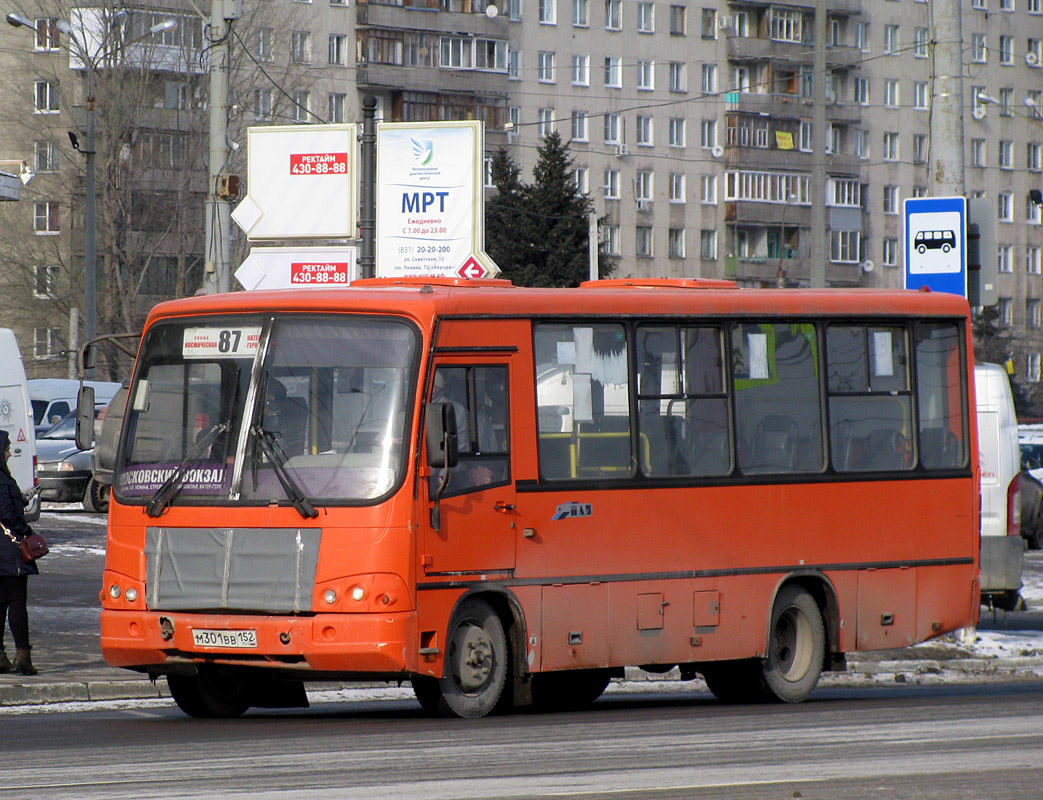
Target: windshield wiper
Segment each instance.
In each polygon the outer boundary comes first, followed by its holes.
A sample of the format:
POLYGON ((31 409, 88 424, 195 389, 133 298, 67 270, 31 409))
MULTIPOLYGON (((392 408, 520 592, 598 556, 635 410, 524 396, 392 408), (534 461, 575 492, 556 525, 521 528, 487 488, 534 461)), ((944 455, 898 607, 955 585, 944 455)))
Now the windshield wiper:
POLYGON ((180 480, 190 466, 199 461, 201 456, 213 443, 220 434, 230 429, 230 422, 223 422, 214 425, 197 444, 195 448, 185 457, 167 480, 159 487, 150 500, 146 508, 146 513, 151 517, 159 517, 180 485, 180 480))
POLYGON ((275 435, 258 424, 254 424, 252 432, 264 454, 272 465, 275 473, 286 494, 294 507, 303 518, 314 518, 318 516, 317 511, 293 476, 285 468, 287 458, 281 447, 277 444, 275 435))

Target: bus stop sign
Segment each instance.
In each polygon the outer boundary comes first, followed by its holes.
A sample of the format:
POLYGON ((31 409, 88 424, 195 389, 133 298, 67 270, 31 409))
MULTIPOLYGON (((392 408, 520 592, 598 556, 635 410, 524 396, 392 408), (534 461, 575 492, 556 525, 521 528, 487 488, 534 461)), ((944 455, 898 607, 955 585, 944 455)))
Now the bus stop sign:
POLYGON ((905 241, 904 258, 904 288, 917 289, 924 286, 933 290, 967 296, 966 219, 966 199, 962 197, 922 197, 905 199, 903 204, 905 241))

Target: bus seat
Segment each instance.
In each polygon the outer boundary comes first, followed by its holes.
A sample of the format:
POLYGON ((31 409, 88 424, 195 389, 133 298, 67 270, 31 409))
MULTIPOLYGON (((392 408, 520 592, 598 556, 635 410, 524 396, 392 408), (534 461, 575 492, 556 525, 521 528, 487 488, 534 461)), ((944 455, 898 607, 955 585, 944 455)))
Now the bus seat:
POLYGON ((871 470, 893 470, 905 468, 907 459, 907 442, 905 438, 899 431, 889 428, 881 428, 871 431, 866 438, 865 454, 860 468, 871 470))
POLYGON ((751 469, 768 471, 792 469, 798 429, 796 422, 787 415, 766 415, 758 424, 746 467, 751 469))

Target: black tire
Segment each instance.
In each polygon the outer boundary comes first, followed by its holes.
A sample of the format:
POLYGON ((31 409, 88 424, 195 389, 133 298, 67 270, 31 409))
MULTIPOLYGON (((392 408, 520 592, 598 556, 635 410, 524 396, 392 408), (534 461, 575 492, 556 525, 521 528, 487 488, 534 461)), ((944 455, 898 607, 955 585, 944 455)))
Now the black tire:
POLYGON ((794 703, 805 700, 817 685, 825 659, 825 628, 821 613, 813 597, 805 590, 796 586, 786 586, 779 592, 772 611, 767 658, 722 662, 704 665, 700 670, 711 692, 722 702, 735 704, 771 701, 794 703))
POLYGON ((109 504, 110 488, 107 484, 100 483, 93 475, 89 480, 83 498, 83 506, 85 511, 101 513, 107 513, 109 504))
POLYGON ((764 687, 771 697, 781 702, 792 703, 800 702, 807 698, 816 686, 822 671, 825 655, 825 628, 820 609, 812 596, 805 590, 796 586, 786 586, 779 593, 773 607, 767 658, 763 662, 762 674, 764 687))
POLYGON ((600 697, 608 686, 612 674, 610 670, 584 669, 532 674, 531 680, 532 702, 535 708, 541 711, 579 710, 588 707, 600 697))
POLYGON ((250 706, 250 690, 246 683, 233 674, 213 669, 201 668, 196 676, 166 676, 171 695, 178 707, 187 715, 198 718, 233 718, 241 716, 250 706))
POLYGON ((507 683, 508 651, 506 637, 501 620, 485 600, 469 599, 463 602, 453 615, 446 637, 447 644, 442 679, 417 678, 412 681, 414 693, 425 711, 442 716, 466 718, 477 718, 487 715, 496 708, 507 683))

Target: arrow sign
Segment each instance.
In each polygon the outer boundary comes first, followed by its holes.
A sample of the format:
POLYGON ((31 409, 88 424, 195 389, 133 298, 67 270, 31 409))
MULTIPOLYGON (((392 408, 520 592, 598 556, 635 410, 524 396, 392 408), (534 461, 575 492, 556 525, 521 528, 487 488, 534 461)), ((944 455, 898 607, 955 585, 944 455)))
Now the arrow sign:
POLYGON ((465 262, 458 271, 458 275, 465 278, 472 279, 476 279, 488 277, 485 267, 472 255, 465 262))

